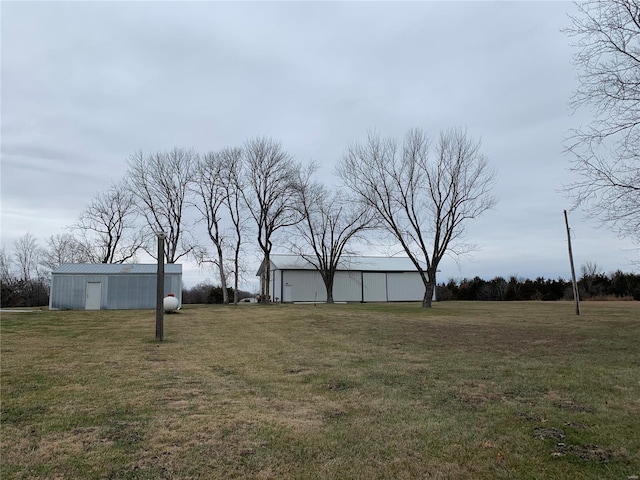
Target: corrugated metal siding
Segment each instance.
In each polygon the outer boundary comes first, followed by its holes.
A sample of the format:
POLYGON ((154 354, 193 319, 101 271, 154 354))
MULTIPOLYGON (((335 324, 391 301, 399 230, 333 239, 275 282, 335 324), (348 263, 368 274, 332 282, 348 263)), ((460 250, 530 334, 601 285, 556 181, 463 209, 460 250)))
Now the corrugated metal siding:
MULTIPOLYGON (((101 275, 66 274, 54 273, 52 277, 50 297, 50 309, 76 309, 81 310, 85 309, 86 295, 86 286, 88 282, 101 282, 101 309, 141 309, 156 308, 156 276, 147 274, 101 275)), ((169 293, 173 293, 181 304, 182 283, 181 274, 165 273, 165 296, 169 293)))
MULTIPOLYGON (((126 274, 141 275, 157 274, 157 264, 63 264, 57 268, 51 273, 56 274, 102 275, 126 274)), ((164 269, 166 274, 182 274, 182 264, 165 264, 164 269)))
MULTIPOLYGON (((392 271, 397 272, 412 271, 417 271, 411 260, 407 257, 385 257, 363 256, 342 256, 338 264, 338 269, 344 271, 362 271, 383 272, 392 271)), ((315 267, 301 256, 295 255, 272 254, 270 257, 271 261, 271 268, 275 270, 315 270, 315 267)))
POLYGON ((387 278, 386 273, 372 272, 363 272, 364 294, 364 302, 387 302, 387 278))
POLYGON ((66 275, 54 275, 51 282, 50 301, 49 307, 52 309, 85 309, 85 292, 87 280, 84 276, 66 275))
POLYGON ((319 272, 315 271, 301 270, 283 271, 283 284, 289 284, 291 287, 293 301, 315 301, 322 302, 326 301, 326 288, 319 272))
POLYGON ((281 285, 282 271, 278 270, 271 270, 271 283, 270 288, 271 296, 271 300, 278 302, 282 297, 282 290, 281 285), (277 298, 279 300, 274 300, 277 298))
MULTIPOLYGON (((334 300, 354 302, 367 301, 422 301, 424 294, 424 285, 412 262, 407 257, 344 257, 340 269, 335 274, 333 294, 334 300)), ((291 285, 291 301, 326 301, 326 290, 320 274, 311 264, 298 255, 279 255, 271 255, 272 263, 272 300, 282 301, 285 285, 291 285)))
POLYGON ((420 301, 424 298, 425 289, 424 285, 418 273, 398 273, 388 272, 387 277, 388 301, 420 301))
POLYGON ((357 271, 350 272, 342 271, 337 271, 334 278, 333 293, 334 301, 339 302, 347 301, 354 302, 360 302, 362 299, 362 277, 361 272, 357 271))
MULTIPOLYGON (((109 285, 107 297, 107 308, 112 309, 122 309, 139 308, 144 309, 156 307, 156 280, 154 276, 138 275, 124 276, 109 276, 109 285)), ((165 279, 165 297, 168 292, 167 279, 165 279)))

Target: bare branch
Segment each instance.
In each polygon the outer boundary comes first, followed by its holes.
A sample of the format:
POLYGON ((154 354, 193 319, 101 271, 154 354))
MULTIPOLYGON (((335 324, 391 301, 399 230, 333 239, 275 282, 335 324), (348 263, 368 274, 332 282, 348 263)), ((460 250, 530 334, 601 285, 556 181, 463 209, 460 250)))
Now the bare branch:
POLYGON ((465 224, 494 205, 496 200, 489 194, 494 183, 495 173, 489 167, 486 158, 479 153, 480 143, 471 141, 464 130, 456 129, 444 131, 440 134, 433 156, 429 155, 431 144, 427 136, 420 129, 413 129, 406 136, 400 153, 393 139, 382 139, 375 133, 370 133, 366 142, 350 144, 338 169, 338 174, 363 205, 375 211, 378 220, 389 234, 393 236, 416 267, 425 285, 424 307, 429 307, 438 265, 445 254, 458 254, 467 252, 474 247, 462 242, 465 224))
POLYGON ((138 214, 136 210, 135 198, 125 185, 113 185, 108 191, 98 194, 94 199, 91 204, 86 207, 75 224, 69 228, 80 234, 81 240, 77 240, 78 244, 75 246, 71 238, 64 238, 52 239, 50 246, 54 252, 61 247, 74 250, 84 248, 83 254, 75 253, 75 257, 82 258, 86 261, 98 263, 122 263, 134 260, 137 252, 144 246, 144 237, 137 224, 138 214))
POLYGON ((264 255, 263 265, 265 270, 262 277, 262 298, 265 303, 269 301, 269 287, 270 255, 273 245, 274 236, 279 230, 298 224, 302 219, 294 204, 298 190, 296 182, 300 166, 282 147, 280 143, 268 138, 263 137, 251 139, 244 144, 245 177, 246 187, 241 193, 249 211, 256 224, 258 244, 264 255))
POLYGON ((565 144, 566 150, 572 157, 570 170, 578 175, 579 179, 565 186, 565 191, 573 200, 576 207, 582 207, 591 218, 597 219, 621 235, 640 243, 640 133, 638 129, 640 125, 640 2, 633 0, 594 0, 576 4, 579 14, 572 18, 572 26, 564 30, 574 41, 574 63, 578 69, 580 83, 571 103, 575 110, 585 108, 594 112, 594 118, 588 126, 572 130, 565 144))
POLYGON ((292 251, 302 256, 318 270, 325 285, 327 296, 327 303, 333 303, 333 289, 334 279, 338 264, 343 255, 349 253, 347 249, 349 244, 356 239, 365 240, 361 233, 373 228, 373 217, 371 209, 349 198, 340 190, 331 191, 321 184, 311 180, 316 165, 311 164, 305 171, 300 171, 297 207, 304 220, 296 225, 297 235, 293 236, 290 242, 292 251))
MULTIPOLYGON (((146 155, 141 152, 134 153, 128 160, 127 183, 129 191, 136 200, 137 211, 147 222, 147 236, 153 236, 155 232, 162 231, 166 233, 165 254, 167 263, 174 263, 180 258, 192 252, 196 246, 185 227, 185 211, 188 206, 187 199, 192 178, 194 164, 197 160, 197 154, 192 150, 175 148, 169 151, 146 155)), ((153 257, 155 252, 147 250, 153 257)))

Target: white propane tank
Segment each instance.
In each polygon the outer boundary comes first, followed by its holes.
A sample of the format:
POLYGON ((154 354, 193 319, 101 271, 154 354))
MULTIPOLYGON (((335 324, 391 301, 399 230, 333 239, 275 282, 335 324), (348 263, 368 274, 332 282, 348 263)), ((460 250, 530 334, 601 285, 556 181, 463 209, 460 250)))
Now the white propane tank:
POLYGON ((179 301, 178 300, 174 295, 173 293, 169 293, 168 296, 163 299, 163 307, 165 312, 173 312, 177 310, 179 305, 179 301))

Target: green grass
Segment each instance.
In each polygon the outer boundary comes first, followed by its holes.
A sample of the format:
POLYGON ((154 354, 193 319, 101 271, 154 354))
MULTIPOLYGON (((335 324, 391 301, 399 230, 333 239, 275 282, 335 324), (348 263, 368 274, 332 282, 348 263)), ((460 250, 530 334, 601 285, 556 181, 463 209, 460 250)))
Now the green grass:
POLYGON ((484 303, 444 302, 427 311, 414 304, 186 306, 179 314, 165 316, 165 342, 156 344, 154 311, 130 311, 2 313, 1 332, 1 478, 6 479, 62 478, 95 479, 277 478, 590 479, 624 479, 640 473, 640 308, 637 302, 583 303, 581 317, 575 317, 571 303, 484 303))

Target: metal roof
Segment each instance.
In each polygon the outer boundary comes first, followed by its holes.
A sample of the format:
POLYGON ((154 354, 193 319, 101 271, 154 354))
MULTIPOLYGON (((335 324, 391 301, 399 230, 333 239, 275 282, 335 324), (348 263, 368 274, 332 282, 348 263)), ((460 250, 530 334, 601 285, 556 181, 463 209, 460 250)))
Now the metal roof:
MULTIPOLYGON (((63 264, 52 271, 52 274, 105 275, 130 274, 157 274, 157 264, 81 264, 63 264)), ((164 269, 166 274, 182 274, 182 264, 165 264, 164 269)))
MULTIPOLYGON (((361 271, 392 272, 413 272, 417 271, 416 267, 408 257, 388 257, 366 256, 342 256, 338 264, 338 270, 361 271)), ((270 256, 272 268, 283 270, 315 270, 315 268, 311 263, 301 256, 297 255, 291 255, 273 254, 270 256)))

